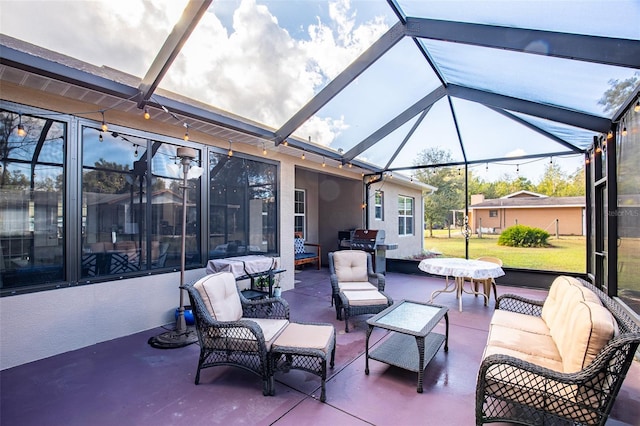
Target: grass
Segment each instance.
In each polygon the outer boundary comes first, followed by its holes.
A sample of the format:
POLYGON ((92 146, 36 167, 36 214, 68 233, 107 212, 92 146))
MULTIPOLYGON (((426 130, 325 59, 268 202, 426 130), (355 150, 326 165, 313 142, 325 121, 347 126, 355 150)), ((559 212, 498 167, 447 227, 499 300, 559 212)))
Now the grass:
MULTIPOLYGON (((586 239, 582 236, 561 236, 557 239, 552 236, 548 241, 551 247, 543 248, 520 248, 497 245, 498 235, 483 235, 483 239, 474 234, 469 241, 469 258, 474 258, 482 256, 494 256, 501 259, 505 267, 510 267, 524 269, 533 269, 564 272, 584 273, 586 269, 586 239)), ((450 239, 447 230, 433 230, 433 237, 429 237, 429 231, 425 231, 424 246, 425 250, 441 252, 445 257, 465 257, 465 240, 458 230, 452 230, 450 239)))

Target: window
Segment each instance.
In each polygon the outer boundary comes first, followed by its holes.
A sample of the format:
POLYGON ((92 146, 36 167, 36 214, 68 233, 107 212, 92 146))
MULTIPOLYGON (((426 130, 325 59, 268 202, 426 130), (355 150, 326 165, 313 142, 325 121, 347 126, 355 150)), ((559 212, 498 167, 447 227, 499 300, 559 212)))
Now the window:
MULTIPOLYGON (((180 265, 182 225, 182 179, 169 166, 175 161, 177 146, 114 132, 108 133, 84 126, 82 138, 83 157, 82 178, 82 246, 81 275, 83 279, 101 276, 116 275, 180 265)), ((186 266, 200 264, 200 203, 199 178, 191 182, 187 197, 186 266)))
POLYGON ((498 211, 496 210, 489 210, 489 217, 498 217, 498 211))
POLYGON ((65 169, 66 124, 49 118, 41 118, 0 110, 0 288, 4 289, 49 283, 63 280, 65 276, 64 270, 65 224, 63 219, 65 187, 64 183, 65 169))
POLYGON ((306 191, 302 189, 295 189, 294 198, 294 232, 298 232, 302 233, 303 238, 306 234, 305 226, 306 222, 306 191))
POLYGON ((413 226, 414 206, 414 202, 413 198, 408 197, 404 196, 399 196, 398 201, 398 231, 399 235, 413 235, 413 226))
POLYGON ((210 184, 209 217, 209 258, 218 258, 249 254, 277 253, 277 212, 277 164, 258 161, 239 154, 229 157, 226 151, 211 150, 209 155, 210 184))
POLYGON ((383 192, 379 190, 375 191, 374 198, 375 220, 382 220, 384 219, 383 214, 384 210, 383 209, 383 192))

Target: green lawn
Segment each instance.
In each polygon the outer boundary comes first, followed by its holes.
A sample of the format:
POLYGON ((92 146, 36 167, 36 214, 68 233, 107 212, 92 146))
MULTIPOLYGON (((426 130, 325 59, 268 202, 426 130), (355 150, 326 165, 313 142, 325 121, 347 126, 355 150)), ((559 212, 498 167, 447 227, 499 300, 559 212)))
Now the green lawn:
MULTIPOLYGON (((548 241, 552 246, 545 248, 520 248, 497 245, 498 235, 484 235, 482 239, 474 235, 469 241, 469 258, 474 258, 482 256, 494 256, 502 259, 504 266, 509 267, 527 269, 534 269, 565 272, 585 273, 586 267, 586 241, 584 236, 562 236, 558 239, 551 237, 548 241)), ((458 230, 452 232, 449 239, 447 230, 433 230, 433 237, 429 237, 429 231, 425 231, 424 246, 425 250, 441 252, 445 257, 465 257, 465 244, 464 239, 458 230)))

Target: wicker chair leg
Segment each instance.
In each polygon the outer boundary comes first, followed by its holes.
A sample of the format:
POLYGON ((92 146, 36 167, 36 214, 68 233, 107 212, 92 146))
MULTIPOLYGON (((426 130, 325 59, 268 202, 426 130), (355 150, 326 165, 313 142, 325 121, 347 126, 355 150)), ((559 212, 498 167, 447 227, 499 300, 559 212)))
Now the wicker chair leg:
POLYGON ((197 370, 197 372, 195 378, 195 385, 199 385, 200 375, 201 368, 199 363, 197 370))

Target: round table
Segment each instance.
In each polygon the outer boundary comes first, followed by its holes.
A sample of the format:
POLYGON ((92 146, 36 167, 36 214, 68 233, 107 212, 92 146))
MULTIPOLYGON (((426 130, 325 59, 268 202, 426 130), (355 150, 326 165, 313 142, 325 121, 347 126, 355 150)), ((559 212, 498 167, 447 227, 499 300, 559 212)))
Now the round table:
POLYGON ((476 295, 480 294, 488 300, 487 296, 483 293, 478 293, 472 289, 468 292, 464 290, 464 284, 465 278, 474 279, 492 279, 498 277, 503 276, 504 272, 500 266, 491 262, 459 258, 432 258, 422 260, 417 267, 423 271, 428 273, 447 277, 445 288, 441 290, 434 291, 431 296, 431 300, 440 293, 451 292, 455 291, 459 302, 459 311, 462 311, 462 292, 476 295), (449 275, 455 278, 453 287, 451 287, 448 279, 449 275))

